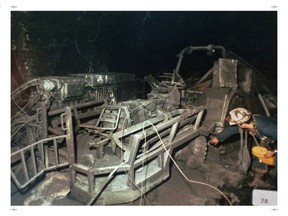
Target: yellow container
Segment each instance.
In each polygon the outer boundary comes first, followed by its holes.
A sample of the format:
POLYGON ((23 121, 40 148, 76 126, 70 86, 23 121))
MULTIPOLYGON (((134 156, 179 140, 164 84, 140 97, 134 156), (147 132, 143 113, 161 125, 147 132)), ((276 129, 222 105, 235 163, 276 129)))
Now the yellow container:
POLYGON ((252 148, 252 154, 258 158, 259 158, 260 162, 262 162, 268 165, 270 165, 274 166, 275 164, 275 158, 274 156, 269 158, 264 157, 264 156, 267 152, 268 151, 267 148, 260 146, 256 146, 252 148))

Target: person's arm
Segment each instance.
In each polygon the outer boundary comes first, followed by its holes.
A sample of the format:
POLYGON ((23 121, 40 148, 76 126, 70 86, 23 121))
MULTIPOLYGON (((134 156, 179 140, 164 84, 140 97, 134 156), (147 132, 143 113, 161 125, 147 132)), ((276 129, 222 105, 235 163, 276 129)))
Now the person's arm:
POLYGON ((255 120, 257 129, 261 136, 265 136, 272 139, 277 140, 277 119, 272 117, 264 116, 255 116, 255 120))
POLYGON ((235 134, 239 133, 239 127, 237 126, 230 126, 225 128, 224 129, 224 130, 215 137, 209 141, 207 142, 210 144, 216 145, 220 142, 222 142, 231 136, 235 134))

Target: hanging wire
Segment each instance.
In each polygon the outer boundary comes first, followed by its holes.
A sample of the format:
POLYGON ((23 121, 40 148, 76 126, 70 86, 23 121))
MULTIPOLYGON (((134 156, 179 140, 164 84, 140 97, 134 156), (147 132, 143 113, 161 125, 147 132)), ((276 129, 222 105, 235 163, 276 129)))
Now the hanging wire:
MULTIPOLYGON (((133 181, 130 177, 128 173, 128 170, 127 169, 123 169, 125 170, 125 174, 126 174, 130 182, 138 189, 141 194, 140 199, 140 205, 142 205, 142 202, 143 196, 145 200, 148 204, 149 206, 150 204, 145 194, 145 191, 141 191, 143 190, 137 186, 136 182, 133 181)), ((122 138, 124 135, 124 129, 126 128, 125 125, 129 124, 128 123, 128 121, 126 118, 123 124, 124 125, 122 128, 122 132, 121 143, 123 143, 122 140, 123 142, 122 138)), ((123 160, 123 152, 121 149, 121 157, 123 160)), ((144 170, 144 162, 143 160, 142 167, 144 170)), ((143 184, 142 187, 143 189, 143 184)))
POLYGON ((215 190, 221 194, 227 201, 230 204, 228 205, 232 205, 232 204, 225 194, 217 188, 211 185, 204 182, 197 181, 193 180, 190 180, 183 172, 178 165, 169 152, 166 147, 157 129, 153 123, 148 120, 146 120, 143 124, 143 128, 145 123, 145 122, 149 123, 153 128, 157 134, 161 143, 162 143, 164 149, 167 153, 170 158, 175 165, 178 170, 181 174, 188 182, 203 185, 209 187, 215 190))
POLYGON ((83 57, 86 62, 91 66, 94 66, 94 64, 87 59, 81 52, 79 49, 77 40, 77 36, 75 36, 75 45, 77 50, 81 57, 83 57))
POLYGON ((90 43, 94 42, 98 36, 100 32, 100 27, 102 20, 106 15, 105 12, 100 18, 98 22, 97 28, 97 32, 93 39, 88 41, 90 43))

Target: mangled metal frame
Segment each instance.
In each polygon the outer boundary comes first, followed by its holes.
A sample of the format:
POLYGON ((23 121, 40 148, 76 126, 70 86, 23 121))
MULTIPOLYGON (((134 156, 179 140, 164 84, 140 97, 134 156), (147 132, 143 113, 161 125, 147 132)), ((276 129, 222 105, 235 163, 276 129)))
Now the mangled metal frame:
MULTIPOLYGON (((172 154, 173 150, 180 145, 186 143, 191 140, 200 135, 199 130, 199 126, 203 115, 204 107, 200 107, 196 109, 182 109, 160 114, 156 117, 135 125, 113 134, 111 140, 111 144, 114 148, 118 147, 121 151, 121 155, 118 159, 118 162, 114 165, 107 163, 103 166, 97 166, 97 160, 94 168, 77 163, 73 164, 71 168, 72 172, 72 197, 81 197, 82 202, 85 201, 89 204, 97 203, 98 204, 113 204, 131 202, 135 200, 161 183, 170 176, 169 166, 170 158, 169 154, 172 154), (77 181, 77 174, 85 175, 87 178, 86 182, 77 181), (128 137, 129 139, 128 143, 124 144, 122 140, 128 137), (100 199, 95 199, 101 194, 100 199), (109 186, 105 186, 109 182, 109 186), (105 191, 101 191, 105 187, 105 191)), ((100 160, 98 164, 102 164, 100 160)))
POLYGON ((66 108, 64 113, 61 114, 63 132, 65 130, 65 134, 59 136, 55 136, 43 139, 28 145, 18 150, 11 153, 11 175, 12 179, 19 189, 24 189, 39 178, 46 172, 62 168, 67 167, 72 164, 75 160, 74 153, 74 144, 72 120, 72 116, 71 109, 66 108), (21 171, 24 172, 24 179, 18 178, 17 173, 21 171), (28 159, 32 161, 30 168, 27 164, 28 159), (14 166, 12 164, 16 162, 18 166, 13 170, 14 166), (65 146, 59 147, 64 141, 65 146), (28 153, 30 157, 26 157, 28 153))
POLYGON ((11 101, 16 109, 12 110, 11 127, 11 178, 20 191, 24 191, 38 181, 46 172, 66 167, 75 162, 74 143, 74 136, 83 120, 98 116, 101 112, 100 106, 108 101, 114 102, 118 100, 134 97, 134 92, 130 90, 127 96, 120 92, 118 97, 118 92, 117 88, 128 85, 133 85, 135 81, 134 76, 130 74, 123 74, 118 81, 119 74, 113 73, 106 73, 102 74, 76 74, 65 77, 43 77, 31 80, 13 91, 11 94, 11 101), (74 125, 72 125, 75 119, 74 125))
MULTIPOLYGON (((162 104, 161 108, 151 116, 136 124, 132 123, 127 103, 115 103, 108 105, 102 99, 81 103, 48 111, 42 102, 42 125, 45 130, 41 140, 11 154, 11 159, 18 155, 18 160, 25 165, 24 151, 31 155, 34 173, 30 179, 28 171, 24 169, 25 184, 19 182, 13 170, 11 176, 17 186, 22 189, 29 185, 37 178, 47 171, 54 170, 68 166, 71 178, 71 191, 70 196, 89 205, 96 204, 115 204, 132 202, 166 180, 170 174, 169 168, 170 156, 176 148, 185 146, 179 151, 190 157, 183 160, 189 159, 196 167, 204 163, 207 148, 207 144, 203 136, 207 136, 212 132, 218 132, 223 129, 225 117, 231 106, 238 105, 240 100, 234 98, 241 91, 249 94, 253 91, 251 77, 251 68, 240 69, 249 77, 243 83, 238 83, 237 79, 238 65, 238 60, 232 59, 220 58, 214 65, 195 85, 200 84, 208 77, 213 75, 212 86, 201 91, 186 88, 186 84, 180 75, 179 71, 184 54, 199 50, 205 50, 210 53, 220 50, 223 58, 227 54, 223 47, 210 45, 205 47, 186 47, 180 52, 176 68, 172 74, 167 74, 162 78, 167 79, 160 82, 155 82, 152 77, 147 77, 147 81, 153 89, 148 95, 148 101, 153 101, 157 104, 160 100, 165 102, 168 97, 171 104, 166 107, 162 104), (86 148, 87 143, 78 143, 73 140, 73 136, 81 130, 92 134, 93 139, 97 137, 96 141, 88 143, 88 147, 96 149, 96 158, 85 155, 88 160, 87 164, 81 162, 80 155, 77 159, 73 150, 81 145, 86 148), (39 166, 33 157, 36 151, 43 152, 40 160, 45 164, 46 156, 43 150, 45 145, 49 145, 50 154, 54 154, 52 165, 39 166), (106 118, 101 119, 104 110, 115 109, 117 114, 113 120, 106 118), (125 114, 126 127, 119 127, 121 111, 125 114), (57 139, 67 139, 67 145, 58 146, 57 139), (67 160, 58 161, 60 149, 66 156, 67 160), (103 149, 109 147, 108 157, 104 157, 103 149), (99 124, 103 120, 113 124, 107 126, 99 124), (52 121, 52 127, 46 124, 48 120, 52 121), (48 131, 54 135, 50 138, 47 137, 48 131), (88 119, 94 118, 90 123, 82 120, 88 119), (193 152, 196 152, 196 160, 193 159, 193 152), (37 166, 41 167, 41 171, 37 171, 37 166), (73 121, 73 130, 70 128, 73 121)), ((93 83, 93 75, 84 75, 88 84, 96 89, 93 83)), ((260 92, 258 96, 266 113, 270 113, 260 92)), ((84 77, 80 73, 78 77, 84 77)), ((54 86, 48 82, 49 86, 54 86)))

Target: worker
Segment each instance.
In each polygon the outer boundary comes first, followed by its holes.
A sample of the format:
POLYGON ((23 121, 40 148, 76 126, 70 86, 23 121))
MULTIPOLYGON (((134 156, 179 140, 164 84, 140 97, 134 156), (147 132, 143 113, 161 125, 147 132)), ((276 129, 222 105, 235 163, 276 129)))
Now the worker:
MULTIPOLYGON (((263 142, 267 141, 269 139, 275 141, 277 140, 277 120, 273 117, 258 115, 252 115, 247 109, 243 108, 236 108, 230 111, 229 115, 226 120, 229 122, 229 126, 225 128, 222 132, 218 134, 207 143, 211 144, 216 145, 220 142, 224 142, 228 138, 235 134, 239 133, 239 127, 248 130, 250 134, 255 136, 263 142)), ((264 174, 268 173, 268 168, 266 164, 261 162, 258 158, 253 158, 252 169, 254 169, 254 174, 252 182, 248 183, 248 186, 252 187, 256 187, 264 174)), ((275 156, 277 151, 272 151, 268 150, 264 156, 264 157, 269 158, 275 156)))

